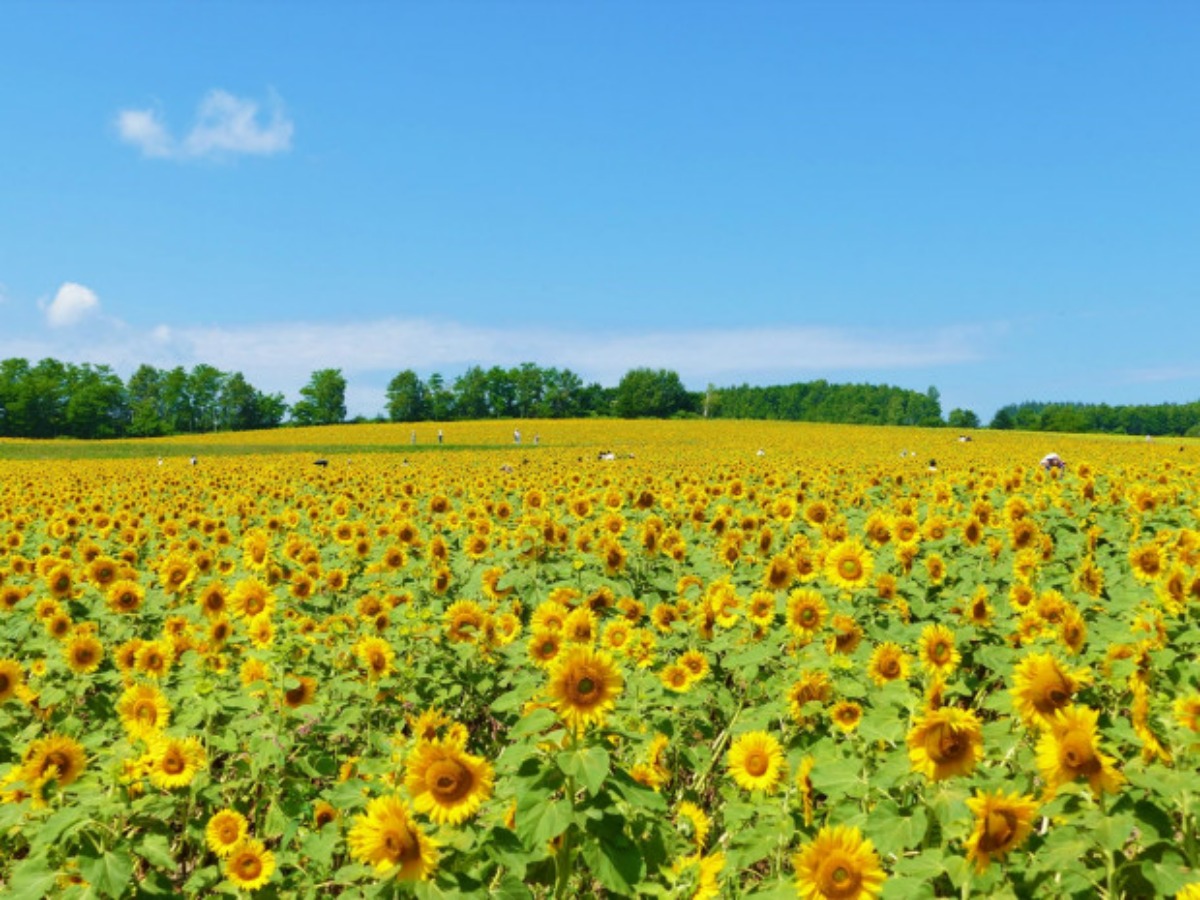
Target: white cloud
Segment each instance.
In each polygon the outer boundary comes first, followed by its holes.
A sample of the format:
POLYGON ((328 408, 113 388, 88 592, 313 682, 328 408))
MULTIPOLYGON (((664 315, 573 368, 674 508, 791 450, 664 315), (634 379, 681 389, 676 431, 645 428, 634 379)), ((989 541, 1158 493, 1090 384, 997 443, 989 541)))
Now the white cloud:
POLYGON ((169 157, 173 151, 173 141, 155 110, 122 110, 117 117, 117 129, 122 140, 140 148, 145 157, 169 157))
POLYGON ((75 325, 99 311, 100 303, 98 296, 90 289, 77 283, 67 282, 61 286, 51 301, 39 301, 39 306, 45 314, 47 324, 54 329, 75 325))
POLYGON ((237 155, 269 156, 290 150, 295 125, 287 116, 280 98, 272 92, 265 111, 252 99, 238 97, 225 91, 217 89, 209 92, 200 102, 191 130, 179 140, 172 135, 155 110, 121 109, 116 118, 117 131, 122 140, 139 148, 144 156, 182 160, 226 158, 237 155))
POLYGON ((1127 380, 1134 384, 1170 382, 1200 378, 1200 366, 1193 363, 1182 363, 1179 364, 1132 370, 1128 372, 1127 380))

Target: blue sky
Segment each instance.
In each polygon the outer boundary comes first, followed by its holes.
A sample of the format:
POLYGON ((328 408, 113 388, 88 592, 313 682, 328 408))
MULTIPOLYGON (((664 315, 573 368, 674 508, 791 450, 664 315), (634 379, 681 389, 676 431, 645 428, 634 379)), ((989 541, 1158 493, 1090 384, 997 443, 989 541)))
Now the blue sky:
POLYGON ((689 386, 824 379, 940 388, 944 408, 969 407, 987 419, 1000 404, 1030 399, 1138 402, 1200 399, 1200 6, 1181 3, 624 3, 140 2, 38 3, 14 0, 0 12, 0 355, 110 363, 125 376, 141 361, 163 366, 209 362, 292 397, 316 367, 343 368, 351 413, 380 412, 387 380, 403 367, 452 377, 468 366, 538 361, 611 385, 633 365, 675 368, 689 386))

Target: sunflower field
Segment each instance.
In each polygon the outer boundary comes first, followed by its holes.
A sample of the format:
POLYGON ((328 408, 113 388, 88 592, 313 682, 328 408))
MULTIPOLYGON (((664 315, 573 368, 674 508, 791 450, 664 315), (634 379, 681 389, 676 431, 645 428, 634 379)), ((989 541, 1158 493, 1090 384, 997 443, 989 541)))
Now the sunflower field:
POLYGON ((1200 897, 1200 444, 982 432, 967 442, 944 430, 733 422, 596 422, 519 422, 527 443, 513 446, 512 423, 445 423, 443 445, 404 426, 355 426, 103 445, 39 460, 35 444, 0 443, 0 894, 18 898, 236 895, 378 897, 1200 897), (1053 449, 1068 467, 1044 472, 1037 462, 1053 449))

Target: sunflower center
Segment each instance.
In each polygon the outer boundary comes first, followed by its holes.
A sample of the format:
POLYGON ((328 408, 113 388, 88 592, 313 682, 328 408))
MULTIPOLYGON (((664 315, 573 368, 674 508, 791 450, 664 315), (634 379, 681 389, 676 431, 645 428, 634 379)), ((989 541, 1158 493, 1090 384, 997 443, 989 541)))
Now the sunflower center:
POLYGON ((240 838, 240 830, 236 822, 232 821, 228 821, 221 824, 219 828, 218 835, 221 842, 227 844, 235 843, 240 838))
POLYGON ((1100 770, 1101 766, 1090 740, 1087 736, 1079 734, 1070 734, 1060 742, 1060 758, 1064 765, 1076 775, 1090 776, 1100 770))
POLYGON ((882 661, 880 668, 880 673, 890 680, 898 677, 900 670, 899 661, 893 658, 882 661))
POLYGON ((261 875, 263 867, 262 862, 256 854, 248 853, 240 855, 237 861, 237 872, 242 879, 249 881, 255 880, 261 875))
POLYGON ((443 803, 457 801, 470 793, 473 781, 470 770, 455 760, 440 760, 430 766, 426 774, 426 782, 437 799, 443 803))
POLYGON ((6 696, 8 691, 12 688, 12 681, 6 673, 0 672, 0 696, 6 696))
POLYGON ((69 773, 71 769, 71 762, 68 756, 60 751, 53 751, 47 755, 43 770, 43 774, 52 769, 60 780, 64 779, 69 773))
POLYGON ((857 897, 862 883, 862 874, 858 869, 853 859, 848 859, 846 853, 836 850, 819 865, 816 875, 816 881, 821 892, 825 897, 837 900, 844 898, 857 897))
POLYGON ((937 642, 932 645, 931 650, 931 656, 933 660, 940 663, 945 661, 949 655, 949 647, 943 642, 937 642))
POLYGON ((748 754, 745 760, 744 767, 747 772, 752 776, 757 777, 761 777, 768 771, 769 765, 769 761, 765 753, 756 750, 748 754))
POLYGON ((817 620, 817 614, 815 610, 811 608, 804 608, 799 615, 800 623, 806 627, 810 626, 817 620))
POLYGON ((186 762, 180 753, 175 750, 170 750, 163 758, 161 765, 162 770, 170 775, 177 775, 184 771, 186 767, 186 762))
POLYGON ((838 568, 842 577, 848 580, 854 580, 861 576, 862 570, 861 566, 857 559, 853 558, 845 558, 840 561, 838 568))
POLYGON ((962 756, 968 745, 953 729, 945 726, 938 726, 931 730, 926 743, 926 748, 929 756, 934 762, 939 764, 955 760, 962 756))
POLYGON ((1002 849, 1008 846, 1015 836, 1016 824, 1016 818, 1009 812, 1001 810, 994 810, 989 812, 983 824, 983 832, 979 841, 979 849, 990 852, 1002 849))
POLYGON ((305 694, 305 686, 302 684, 285 692, 286 702, 292 705, 298 705, 304 700, 305 694))
POLYGON ((582 696, 587 697, 596 692, 596 686, 595 681, 591 678, 586 676, 579 679, 576 685, 576 692, 582 696))
POLYGON ((140 722, 151 725, 155 723, 157 719, 157 708, 152 702, 143 700, 138 702, 135 708, 135 718, 140 722))

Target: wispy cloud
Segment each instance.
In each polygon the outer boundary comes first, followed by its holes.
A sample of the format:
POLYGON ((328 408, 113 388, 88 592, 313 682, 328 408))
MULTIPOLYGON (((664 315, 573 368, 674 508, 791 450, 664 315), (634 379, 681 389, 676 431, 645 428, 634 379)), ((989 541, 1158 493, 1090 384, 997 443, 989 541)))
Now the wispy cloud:
POLYGON ((173 136, 157 109, 125 109, 118 112, 115 122, 120 139, 138 148, 145 157, 181 160, 217 159, 241 155, 270 156, 290 150, 294 128, 279 97, 271 92, 265 111, 256 101, 217 89, 209 92, 200 103, 190 130, 180 138, 173 136))
POLYGON ((95 292, 81 284, 65 282, 50 301, 40 300, 38 305, 43 312, 49 327, 58 329, 75 325, 98 313, 100 309, 100 301, 95 292))
POLYGON ((1200 365, 1193 363, 1176 364, 1130 370, 1127 374, 1126 382, 1143 384, 1148 383, 1160 383, 1196 379, 1200 378, 1200 365))

